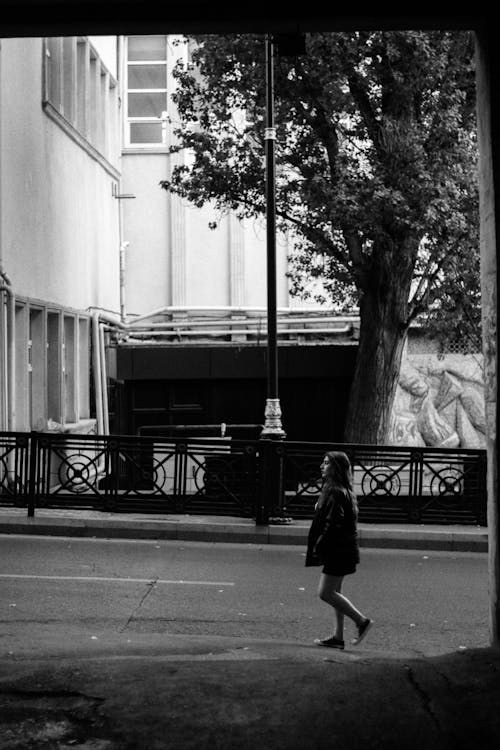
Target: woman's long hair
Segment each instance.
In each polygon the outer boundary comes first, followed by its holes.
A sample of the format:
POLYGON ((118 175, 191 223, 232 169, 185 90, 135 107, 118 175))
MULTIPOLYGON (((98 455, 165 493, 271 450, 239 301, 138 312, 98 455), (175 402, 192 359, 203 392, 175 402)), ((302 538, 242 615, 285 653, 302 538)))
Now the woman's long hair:
POLYGON ((336 489, 345 493, 351 501, 354 514, 357 516, 358 512, 358 508, 356 496, 354 492, 352 468, 349 459, 345 453, 340 451, 328 451, 325 456, 329 459, 329 463, 325 480, 323 491, 327 492, 331 489, 336 489))

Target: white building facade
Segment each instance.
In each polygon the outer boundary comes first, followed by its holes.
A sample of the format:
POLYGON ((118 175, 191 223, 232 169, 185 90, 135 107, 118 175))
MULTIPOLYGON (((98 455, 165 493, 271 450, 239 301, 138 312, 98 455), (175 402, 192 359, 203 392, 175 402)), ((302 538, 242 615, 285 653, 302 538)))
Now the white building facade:
MULTIPOLYGON (((265 223, 255 221, 240 222, 230 215, 220 218, 209 208, 195 208, 163 190, 159 183, 170 175, 175 159, 188 159, 189 155, 169 155, 168 148, 174 142, 172 133, 176 119, 175 105, 170 98, 175 85, 171 72, 177 60, 187 58, 189 47, 174 36, 129 36, 119 41, 120 72, 123 88, 123 125, 122 192, 136 198, 123 201, 123 237, 128 244, 126 250, 126 310, 131 318, 165 307, 253 307, 266 305, 265 267, 266 263, 265 223), (216 229, 210 230, 208 224, 218 219, 216 229)), ((279 238, 277 252, 277 300, 280 307, 288 307, 291 303, 286 273, 288 250, 286 238, 279 238)))
POLYGON ((0 49, 0 224, 1 316, 1 384, 0 425, 3 430, 45 429, 53 422, 71 429, 86 431, 92 423, 90 379, 92 310, 117 310, 119 302, 118 203, 114 196, 120 176, 119 99, 116 72, 107 67, 98 51, 99 41, 73 37, 46 39, 2 39, 0 49))
MULTIPOLYGON (((264 315, 266 302, 265 224, 223 217, 214 231, 207 225, 215 218, 211 209, 194 209, 162 189, 158 183, 169 176, 173 157, 168 152, 173 130, 166 117, 176 120, 171 99, 173 85, 171 70, 179 55, 187 54, 187 47, 166 36, 2 39, 0 47, 0 182, 1 359, 2 387, 0 407, 0 429, 22 431, 60 425, 65 429, 87 430, 87 421, 96 415, 98 431, 106 431, 101 376, 95 365, 104 360, 102 348, 91 349, 93 319, 97 314, 100 325, 130 321, 160 309, 244 309, 258 307, 264 315)), ((286 273, 288 248, 283 238, 277 248, 278 306, 287 308, 291 304, 286 273)))

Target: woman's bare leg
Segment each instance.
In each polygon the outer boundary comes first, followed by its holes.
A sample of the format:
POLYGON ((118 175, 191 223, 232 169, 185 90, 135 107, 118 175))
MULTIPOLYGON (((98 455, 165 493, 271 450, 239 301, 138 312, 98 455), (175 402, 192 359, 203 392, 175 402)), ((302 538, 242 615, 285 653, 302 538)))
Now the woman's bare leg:
MULTIPOLYGON (((336 620, 337 626, 334 635, 338 640, 344 640, 344 614, 336 608, 335 611, 336 620)), ((342 588, 343 578, 340 578, 335 590, 340 594, 342 588)))
MULTIPOLYGON (((358 628, 365 623, 367 619, 350 601, 350 600, 341 593, 341 589, 343 578, 342 576, 333 576, 321 573, 318 591, 319 598, 331 605, 342 618, 341 624, 337 619, 337 625, 343 631, 343 616, 347 616, 355 623, 358 628)), ((340 638, 342 636, 336 635, 340 638)))

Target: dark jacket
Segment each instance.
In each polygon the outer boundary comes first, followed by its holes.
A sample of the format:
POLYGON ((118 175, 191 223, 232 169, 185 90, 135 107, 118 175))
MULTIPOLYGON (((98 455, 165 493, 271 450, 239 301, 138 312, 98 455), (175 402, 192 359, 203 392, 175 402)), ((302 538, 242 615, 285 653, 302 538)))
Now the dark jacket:
POLYGON ((352 501, 347 490, 332 488, 325 488, 321 495, 317 505, 308 536, 308 541, 305 565, 310 566, 327 565, 336 567, 350 569, 359 562, 359 552, 357 528, 357 514, 354 509, 352 501))

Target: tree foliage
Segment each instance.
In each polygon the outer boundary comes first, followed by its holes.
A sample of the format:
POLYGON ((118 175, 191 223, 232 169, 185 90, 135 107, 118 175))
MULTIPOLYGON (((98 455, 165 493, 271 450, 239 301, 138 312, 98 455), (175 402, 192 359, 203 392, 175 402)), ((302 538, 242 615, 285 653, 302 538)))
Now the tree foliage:
MULTIPOLYGON (((478 202, 477 195, 473 42, 468 32, 397 32, 308 33, 305 56, 275 58, 276 175, 276 198, 279 227, 293 238, 291 269, 294 293, 305 296, 310 278, 321 280, 320 296, 338 310, 359 310, 361 325, 358 360, 348 419, 348 439, 382 443, 386 439, 401 353, 410 322, 424 313, 435 332, 443 335, 460 334, 466 321, 478 321, 478 202), (467 278, 467 293, 464 298, 461 280, 467 278)), ((245 35, 229 37, 207 36, 192 38, 189 64, 178 63, 173 73, 179 86, 173 95, 178 112, 172 153, 187 151, 162 186, 199 206, 209 203, 222 212, 233 210, 240 218, 265 214, 264 130, 265 120, 264 38, 245 35)))

